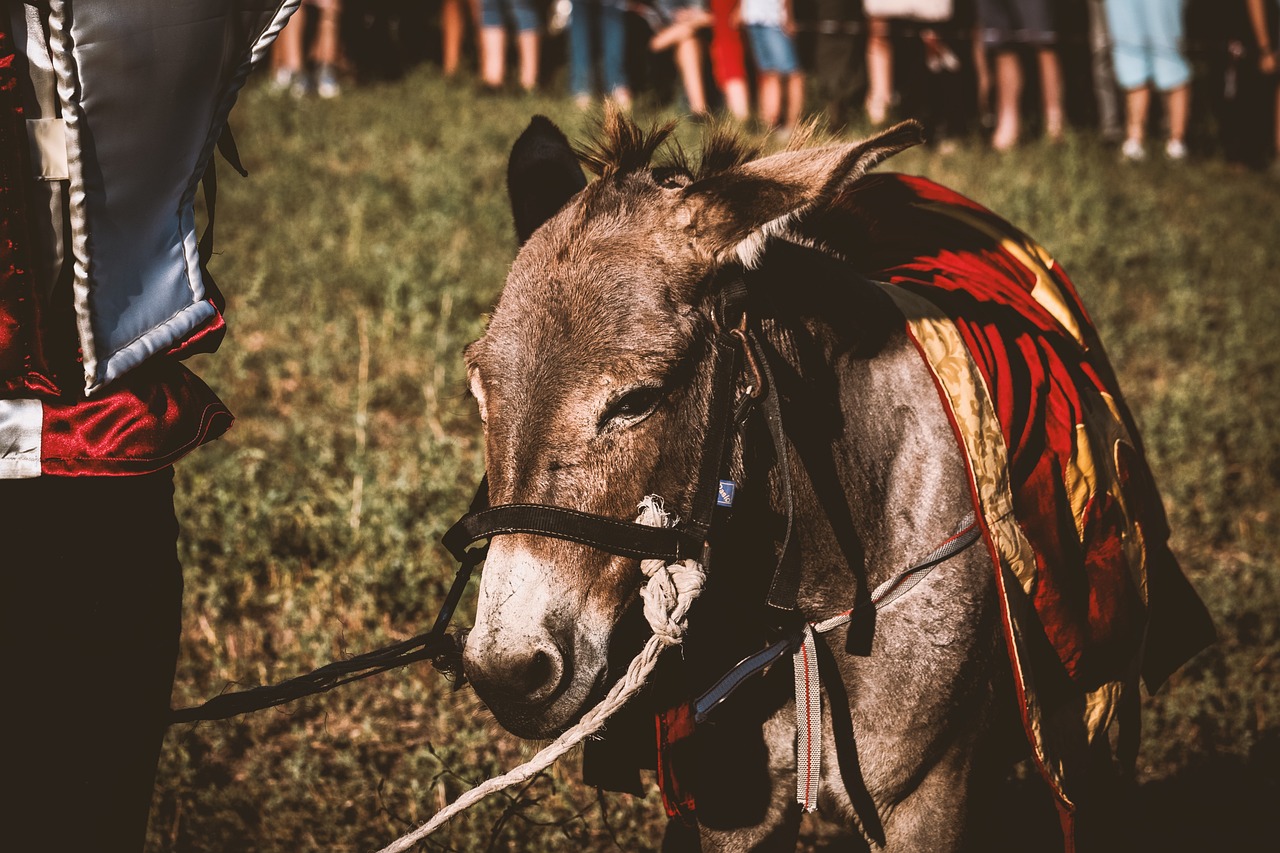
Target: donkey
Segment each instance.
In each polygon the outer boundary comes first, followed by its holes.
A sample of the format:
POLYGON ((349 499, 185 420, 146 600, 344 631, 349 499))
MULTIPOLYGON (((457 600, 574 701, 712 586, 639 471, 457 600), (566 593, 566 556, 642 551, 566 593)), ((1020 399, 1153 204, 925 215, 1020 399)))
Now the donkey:
MULTIPOLYGON (((691 610, 689 634, 671 675, 654 687, 646 713, 714 677, 800 620, 817 620, 849 609, 902 569, 957 533, 976 510, 971 474, 932 374, 904 327, 901 305, 824 238, 824 215, 880 161, 921 141, 917 124, 903 124, 862 143, 798 147, 765 157, 728 133, 711 133, 696 167, 677 151, 654 163, 671 127, 645 132, 617 114, 607 114, 599 138, 577 154, 552 123, 538 116, 511 152, 509 187, 520 248, 486 331, 465 353, 469 384, 482 418, 490 504, 549 504, 629 521, 645 495, 660 495, 677 513, 692 503, 710 420, 717 293, 727 274, 747 275, 747 316, 758 332, 766 380, 746 369, 735 381, 735 400, 763 381, 779 403, 786 434, 779 448, 761 419, 747 419, 731 442, 727 468, 740 489, 733 510, 712 532, 707 588, 691 610), (774 594, 781 574, 794 589, 794 600, 779 607, 774 594), (581 162, 599 177, 588 184, 581 162)), ((1001 570, 990 547, 971 547, 950 558, 893 605, 868 611, 820 639, 822 766, 816 807, 877 850, 946 851, 978 846, 983 798, 1007 767, 1012 743, 1024 746, 1000 605, 1001 570)), ((521 738, 547 738, 565 729, 599 698, 637 647, 638 562, 565 539, 515 533, 493 537, 480 585, 476 616, 462 655, 465 675, 502 725, 521 738)), ((792 849, 798 836, 795 696, 789 667, 775 666, 735 694, 685 746, 697 826, 673 819, 666 843, 705 850, 792 849)))

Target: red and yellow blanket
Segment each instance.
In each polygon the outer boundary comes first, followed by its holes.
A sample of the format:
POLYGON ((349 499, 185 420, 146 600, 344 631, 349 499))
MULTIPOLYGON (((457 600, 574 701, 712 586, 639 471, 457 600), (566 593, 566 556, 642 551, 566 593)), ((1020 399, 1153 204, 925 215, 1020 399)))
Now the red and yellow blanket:
POLYGON ((906 318, 908 331, 932 373, 969 468, 974 499, 998 573, 1006 636, 1029 740, 1041 771, 1068 809, 1086 792, 1085 752, 1120 718, 1122 760, 1136 748, 1136 694, 1139 675, 1153 691, 1178 667, 1214 638, 1211 622, 1168 547, 1169 528, 1135 426, 1094 328, 1070 280, 1044 249, 999 217, 958 194, 920 178, 883 173, 856 182, 830 209, 802 226, 804 231, 859 265, 866 277, 883 282, 906 318))

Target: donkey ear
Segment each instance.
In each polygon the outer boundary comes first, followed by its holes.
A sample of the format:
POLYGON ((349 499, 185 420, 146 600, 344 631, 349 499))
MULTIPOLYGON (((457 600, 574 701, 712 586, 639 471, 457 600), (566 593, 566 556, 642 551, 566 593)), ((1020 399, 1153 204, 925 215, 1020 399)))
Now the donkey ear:
POLYGON ((753 161, 693 183, 685 191, 685 203, 689 206, 688 217, 700 248, 720 262, 735 256, 746 267, 757 265, 768 237, 781 233, 802 214, 827 205, 844 189, 887 158, 923 141, 921 124, 908 120, 860 143, 787 151, 753 161))
POLYGON ((586 178, 568 141, 562 132, 546 116, 536 115, 514 144, 508 163, 508 191, 519 242, 522 246, 535 230, 562 208, 571 197, 587 185, 586 178))

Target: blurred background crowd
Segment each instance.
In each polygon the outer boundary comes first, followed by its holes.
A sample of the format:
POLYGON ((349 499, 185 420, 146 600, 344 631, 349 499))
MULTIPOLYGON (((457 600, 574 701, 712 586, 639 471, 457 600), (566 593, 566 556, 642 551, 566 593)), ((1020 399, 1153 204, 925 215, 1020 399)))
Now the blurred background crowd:
POLYGON ((1280 176, 1280 33, 1280 0, 304 0, 304 13, 295 16, 274 47, 270 87, 295 96, 339 97, 342 87, 395 78, 426 61, 485 97, 539 90, 562 91, 585 109, 608 97, 629 109, 637 99, 657 105, 673 103, 696 117, 722 112, 785 138, 802 117, 821 112, 836 130, 854 121, 877 126, 908 115, 925 121, 932 142, 945 148, 964 138, 979 138, 1000 152, 1035 139, 1057 141, 1068 128, 1090 129, 1125 159, 1215 157, 1280 176))

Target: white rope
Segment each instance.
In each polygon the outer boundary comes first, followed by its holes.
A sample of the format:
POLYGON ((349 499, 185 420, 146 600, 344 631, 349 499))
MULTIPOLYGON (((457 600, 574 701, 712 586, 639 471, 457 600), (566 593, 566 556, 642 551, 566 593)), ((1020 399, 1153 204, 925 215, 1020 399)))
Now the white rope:
MULTIPOLYGON (((584 739, 602 728, 607 719, 635 695, 645 683, 663 650, 682 641, 687 626, 686 613, 701 591, 705 580, 703 567, 692 559, 666 565, 661 559, 641 561, 641 570, 649 580, 641 591, 645 616, 654 632, 621 678, 598 705, 585 714, 577 724, 563 733, 529 761, 501 776, 490 779, 467 792, 432 817, 429 821, 382 849, 379 853, 401 853, 433 832, 457 814, 491 794, 526 781, 543 771, 584 739)), ((677 520, 665 511, 661 497, 648 496, 639 504, 637 523, 660 527, 672 526, 677 520)))

